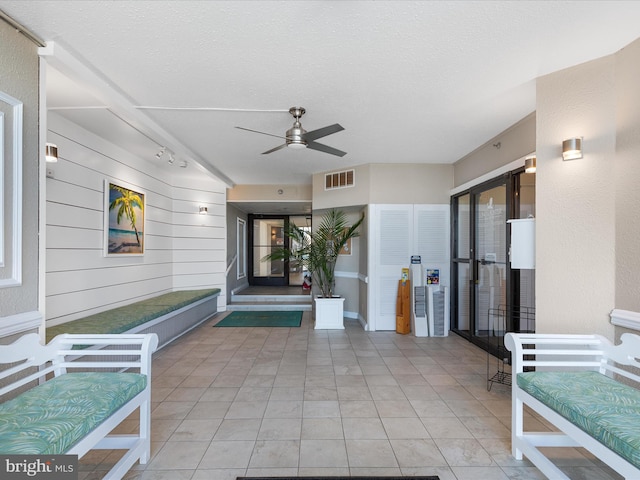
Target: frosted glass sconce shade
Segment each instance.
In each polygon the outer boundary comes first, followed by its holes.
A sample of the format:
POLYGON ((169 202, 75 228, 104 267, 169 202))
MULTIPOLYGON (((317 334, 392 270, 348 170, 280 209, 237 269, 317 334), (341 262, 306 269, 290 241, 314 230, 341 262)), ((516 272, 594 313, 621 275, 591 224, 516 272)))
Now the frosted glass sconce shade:
POLYGON ((525 158, 525 173, 535 173, 536 171, 536 156, 530 156, 525 158))
POLYGON ((58 161, 58 149, 56 145, 51 143, 47 143, 45 149, 45 154, 46 162, 50 163, 54 163, 58 161))

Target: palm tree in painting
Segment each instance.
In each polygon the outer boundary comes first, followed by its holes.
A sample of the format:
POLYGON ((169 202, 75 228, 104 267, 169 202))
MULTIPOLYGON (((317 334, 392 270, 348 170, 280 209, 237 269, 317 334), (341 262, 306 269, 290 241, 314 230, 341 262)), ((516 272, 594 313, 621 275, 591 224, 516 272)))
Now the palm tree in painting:
POLYGON ((136 216, 134 207, 137 207, 144 211, 143 201, 137 193, 125 188, 120 187, 112 184, 110 188, 115 191, 119 192, 120 196, 112 201, 109 206, 110 211, 118 207, 117 218, 118 225, 123 216, 126 216, 129 221, 135 233, 136 237, 137 245, 140 246, 140 240, 138 231, 136 225, 136 216))

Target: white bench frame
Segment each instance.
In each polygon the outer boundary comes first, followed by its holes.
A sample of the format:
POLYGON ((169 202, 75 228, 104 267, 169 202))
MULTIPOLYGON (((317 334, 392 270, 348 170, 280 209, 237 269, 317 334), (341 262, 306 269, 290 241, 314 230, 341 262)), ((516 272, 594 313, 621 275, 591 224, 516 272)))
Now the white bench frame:
POLYGON ((54 376, 59 376, 77 369, 85 371, 125 371, 143 374, 147 376, 146 388, 123 406, 64 454, 77 455, 79 459, 92 449, 123 449, 127 451, 105 476, 105 480, 120 480, 138 460, 144 465, 150 457, 151 366, 153 353, 158 347, 158 338, 156 334, 111 334, 95 335, 63 334, 56 337, 46 346, 41 345, 38 334, 33 333, 25 335, 9 345, 0 346, 0 364, 23 362, 0 372, 0 381, 11 383, 0 389, 0 396, 4 396, 35 382, 41 383, 54 376), (138 408, 140 409, 140 421, 137 433, 126 435, 109 433, 138 408), (88 345, 87 349, 73 350, 73 345, 88 345), (21 377, 14 381, 14 376, 21 377))
POLYGON ((512 353, 512 454, 518 460, 522 459, 523 453, 547 478, 569 480, 567 476, 540 451, 537 447, 584 447, 599 459, 627 479, 640 479, 640 470, 636 467, 535 398, 518 387, 516 376, 527 367, 535 367, 536 371, 561 371, 594 370, 610 377, 621 376, 636 387, 640 384, 640 377, 618 367, 618 365, 631 365, 640 368, 640 363, 636 359, 640 354, 640 336, 627 333, 621 336, 622 344, 614 347, 609 340, 599 335, 526 334, 506 333, 505 338, 505 345, 512 353), (523 428, 523 408, 525 404, 556 427, 560 432, 525 432, 523 428))

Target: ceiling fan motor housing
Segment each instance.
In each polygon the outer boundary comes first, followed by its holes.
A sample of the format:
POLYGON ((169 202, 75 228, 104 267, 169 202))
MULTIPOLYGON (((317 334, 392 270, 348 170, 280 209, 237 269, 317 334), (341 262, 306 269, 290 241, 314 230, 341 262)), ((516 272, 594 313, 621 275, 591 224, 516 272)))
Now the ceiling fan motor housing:
POLYGON ((292 127, 286 133, 286 143, 289 148, 306 148, 307 142, 303 138, 303 136, 306 132, 306 130, 302 128, 301 124, 297 118, 292 127))
POLYGON ((289 148, 306 148, 307 142, 303 139, 303 135, 307 132, 302 127, 300 119, 305 113, 307 111, 302 107, 291 107, 288 112, 296 119, 291 129, 287 130, 286 135, 286 143, 289 148))

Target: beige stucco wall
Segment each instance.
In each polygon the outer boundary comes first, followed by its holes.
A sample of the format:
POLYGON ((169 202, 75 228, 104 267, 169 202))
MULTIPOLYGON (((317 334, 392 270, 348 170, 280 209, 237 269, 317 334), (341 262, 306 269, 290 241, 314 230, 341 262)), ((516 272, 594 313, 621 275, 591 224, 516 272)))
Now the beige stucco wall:
MULTIPOLYGON (((542 77, 537 81, 537 170, 536 189, 537 209, 536 256, 536 330, 541 333, 597 333, 613 339, 614 333, 608 315, 615 304, 616 278, 616 126, 615 57, 610 56, 542 77), (583 136, 584 159, 564 162, 561 157, 561 144, 564 139, 583 136)), ((637 169, 628 173, 638 178, 637 169)), ((631 206, 620 206, 623 212, 631 206)))
POLYGON ((275 201, 279 202, 296 201, 311 201, 312 194, 311 185, 292 185, 283 184, 279 185, 236 185, 232 188, 227 190, 227 200, 232 202, 237 201, 275 201))
POLYGON ((448 204, 450 191, 453 185, 453 166, 441 164, 391 164, 369 164, 355 167, 355 183, 353 187, 325 191, 324 184, 325 174, 330 172, 319 173, 313 176, 313 210, 350 206, 360 206, 370 204, 448 204))
MULTIPOLYGON (((38 311, 39 252, 38 248, 39 158, 39 134, 38 125, 39 103, 39 59, 37 53, 37 46, 4 22, 0 22, 0 91, 23 103, 22 148, 22 213, 21 217, 22 241, 20 256, 22 261, 21 273, 22 277, 21 285, 0 288, 0 322, 4 328, 8 326, 1 320, 25 313, 38 311)), ((4 165, 0 164, 0 168, 4 168, 4 184, 0 189, 4 199, 5 212, 4 235, 6 262, 1 268, 3 278, 10 278, 14 249, 9 246, 13 232, 11 213, 14 206, 12 178, 13 178, 12 129, 13 116, 12 107, 2 101, 0 111, 5 113, 4 120, 5 150, 4 165)))
POLYGON ((535 151, 536 147, 536 114, 532 113, 514 125, 469 154, 457 161, 454 165, 454 188, 462 185, 506 165, 535 151))
POLYGON ((325 174, 333 172, 331 171, 313 174, 312 181, 313 210, 319 210, 333 208, 338 208, 347 206, 364 205, 370 203, 370 164, 353 167, 354 173, 354 186, 340 189, 325 190, 325 174))
POLYGON ((449 204, 450 198, 450 190, 453 185, 453 165, 437 164, 371 164, 370 169, 370 203, 375 204, 449 204))
POLYGON ((640 89, 637 82, 640 77, 640 39, 617 53, 615 62, 616 84, 616 122, 617 126, 615 176, 616 191, 615 200, 615 230, 616 278, 615 307, 624 310, 640 312, 640 160, 640 89))

